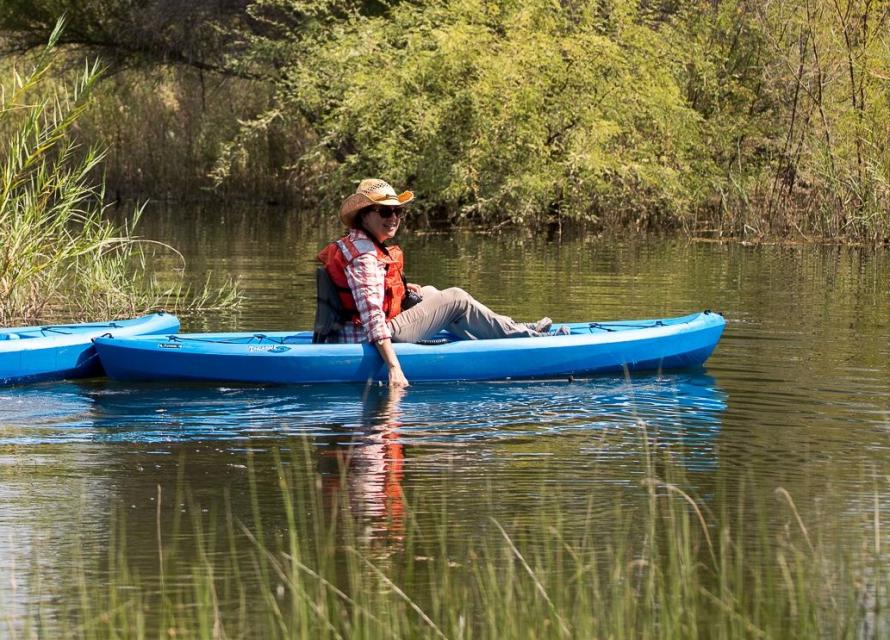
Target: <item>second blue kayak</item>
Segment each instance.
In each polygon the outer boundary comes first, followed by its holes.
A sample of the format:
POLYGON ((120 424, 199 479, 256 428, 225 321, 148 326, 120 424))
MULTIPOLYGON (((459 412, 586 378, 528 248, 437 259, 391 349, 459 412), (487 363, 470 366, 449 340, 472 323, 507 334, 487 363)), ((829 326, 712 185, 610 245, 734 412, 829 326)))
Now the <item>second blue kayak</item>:
POLYGON ((161 312, 132 319, 103 322, 6 328, 0 330, 0 385, 97 375, 102 371, 91 339, 104 335, 119 337, 150 334, 164 334, 177 331, 180 326, 179 320, 173 315, 161 312))
MULTIPOLYGON (((547 378, 589 375, 610 372, 687 368, 701 366, 714 350, 724 330, 725 320, 720 314, 707 311, 677 318, 605 322, 570 323, 571 335, 495 340, 455 340, 443 334, 443 344, 397 344, 393 345, 409 382, 547 378)), ((99 337, 94 342, 107 376, 127 380, 200 380, 257 383, 312 383, 385 381, 388 371, 373 344, 313 344, 311 331, 295 332, 174 334, 165 336, 99 337)))

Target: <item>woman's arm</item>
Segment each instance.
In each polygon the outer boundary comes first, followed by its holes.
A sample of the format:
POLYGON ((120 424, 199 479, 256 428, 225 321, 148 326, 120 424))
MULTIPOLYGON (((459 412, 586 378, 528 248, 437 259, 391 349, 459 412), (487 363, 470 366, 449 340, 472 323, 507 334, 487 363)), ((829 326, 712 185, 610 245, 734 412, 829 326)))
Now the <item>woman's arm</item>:
POLYGON ((389 387, 408 387, 409 383, 402 370, 396 354, 393 348, 391 340, 387 338, 376 342, 375 345, 382 358, 386 364, 389 370, 389 387))
POLYGON ((346 269, 347 280, 353 295, 361 321, 367 333, 369 342, 374 344, 389 369, 389 386, 400 387, 408 386, 408 382, 403 373, 391 342, 392 335, 383 312, 384 288, 384 274, 380 268, 377 258, 372 254, 363 254, 351 262, 346 269))

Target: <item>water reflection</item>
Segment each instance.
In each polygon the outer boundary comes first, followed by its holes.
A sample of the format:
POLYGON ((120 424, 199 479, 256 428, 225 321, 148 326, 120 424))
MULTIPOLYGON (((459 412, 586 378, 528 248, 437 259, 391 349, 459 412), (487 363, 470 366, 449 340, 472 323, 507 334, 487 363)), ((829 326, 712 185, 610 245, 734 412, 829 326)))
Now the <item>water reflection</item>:
MULTIPOLYGON (((344 503, 361 542, 380 559, 401 548, 406 526, 406 494, 419 501, 438 499, 445 486, 454 516, 450 535, 472 535, 489 518, 525 513, 538 496, 554 490, 561 502, 547 507, 566 514, 586 504, 585 493, 594 485, 632 486, 639 478, 644 433, 652 442, 675 444, 689 470, 709 472, 718 465, 717 444, 727 397, 711 377, 699 372, 659 377, 603 378, 569 382, 429 384, 392 392, 387 387, 335 386, 249 387, 135 385, 96 380, 5 388, 0 394, 0 445, 17 454, 6 466, 4 499, 11 509, 0 521, 0 539, 15 543, 19 566, 26 567, 35 555, 24 544, 51 523, 56 536, 53 575, 70 564, 69 548, 98 557, 111 535, 111 511, 118 506, 127 511, 127 538, 138 542, 157 527, 157 496, 164 493, 164 527, 191 507, 187 501, 171 504, 183 480, 205 509, 223 489, 229 495, 234 518, 248 523, 253 519, 245 451, 252 450, 258 496, 272 531, 283 523, 273 450, 298 452, 284 458, 306 467, 295 472, 309 483, 314 474, 320 475, 327 514, 344 503), (494 504, 478 505, 479 487, 491 482, 494 504), (21 478, 25 460, 35 461, 21 478), (71 501, 81 488, 86 495, 71 501)), ((131 560, 148 580, 156 572, 156 553, 150 543, 133 550, 131 560)), ((0 600, 30 602, 41 595, 26 589, 15 596, 0 589, 0 600)), ((28 572, 17 571, 19 584, 28 584, 28 572)), ((424 513, 411 513, 423 527, 424 513)))
MULTIPOLYGON (((541 488, 531 478, 545 476, 546 482, 571 484, 576 489, 601 481, 600 469, 607 466, 617 482, 634 483, 640 472, 639 457, 647 437, 649 444, 672 445, 689 471, 708 471, 719 465, 716 444, 727 397, 710 376, 700 372, 623 379, 607 377, 571 382, 454 383, 418 385, 395 395, 386 387, 345 385, 280 387, 132 384, 96 380, 17 387, 0 391, 0 445, 37 451, 48 445, 71 446, 71 456, 64 456, 67 477, 90 477, 98 469, 135 467, 144 481, 129 480, 135 495, 152 486, 149 470, 164 469, 162 478, 169 478, 177 457, 188 452, 190 469, 215 469, 219 480, 241 465, 245 449, 302 448, 305 438, 314 443, 318 468, 331 492, 344 469, 356 514, 369 528, 370 536, 396 534, 404 526, 402 497, 406 484, 421 492, 438 490, 442 474, 459 469, 461 481, 450 486, 459 502, 462 483, 470 500, 473 485, 498 476, 519 495, 534 496, 541 488), (529 462, 539 467, 529 474, 529 462)), ((43 507, 52 508, 53 495, 46 495, 43 507)))
POLYGON ((641 423, 662 442, 699 442, 704 447, 719 434, 721 414, 726 407, 726 395, 711 376, 698 372, 644 377, 629 379, 605 377, 573 381, 418 384, 396 398, 385 388, 350 385, 268 387, 189 385, 125 384, 99 380, 18 387, 0 391, 0 445, 31 445, 65 442, 144 443, 276 439, 284 437, 308 436, 342 442, 344 438, 356 438, 356 443, 385 424, 401 444, 419 445, 493 443, 517 446, 555 436, 626 429, 636 431, 641 423))
POLYGON ((368 389, 363 404, 362 424, 359 432, 345 427, 342 433, 335 433, 332 437, 321 439, 322 446, 318 451, 318 463, 324 494, 330 505, 341 499, 340 494, 344 489, 353 514, 365 528, 363 540, 381 539, 391 542, 404 538, 405 522, 405 500, 402 482, 404 475, 405 447, 400 439, 401 413, 400 404, 407 393, 406 389, 368 389))

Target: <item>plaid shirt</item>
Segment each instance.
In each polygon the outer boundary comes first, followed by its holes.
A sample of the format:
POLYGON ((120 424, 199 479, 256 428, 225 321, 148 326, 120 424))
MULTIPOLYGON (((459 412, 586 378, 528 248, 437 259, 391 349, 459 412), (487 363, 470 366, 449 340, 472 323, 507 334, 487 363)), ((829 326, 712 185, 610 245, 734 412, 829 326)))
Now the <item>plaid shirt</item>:
MULTIPOLYGON (((361 325, 347 324, 338 332, 338 342, 347 343, 369 342, 374 343, 386 339, 391 339, 392 333, 387 323, 383 309, 386 266, 377 259, 376 249, 366 234, 361 230, 351 229, 348 237, 358 249, 363 250, 371 243, 373 251, 363 253, 351 260, 346 269, 346 277, 359 313, 361 325)), ((342 251, 344 245, 339 245, 342 251)))

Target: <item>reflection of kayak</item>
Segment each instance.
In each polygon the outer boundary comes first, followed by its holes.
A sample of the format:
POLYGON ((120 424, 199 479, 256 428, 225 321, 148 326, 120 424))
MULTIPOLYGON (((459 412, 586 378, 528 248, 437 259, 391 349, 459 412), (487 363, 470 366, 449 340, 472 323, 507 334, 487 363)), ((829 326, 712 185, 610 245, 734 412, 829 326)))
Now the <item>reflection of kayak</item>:
MULTIPOLYGON (((443 337, 443 344, 398 344, 394 346, 408 381, 486 380, 565 377, 611 372, 684 368, 701 366, 716 346, 726 323, 721 315, 707 312, 671 319, 568 324, 572 334, 534 338, 459 341, 443 337)), ((168 335, 164 337, 96 338, 96 347, 108 376, 121 379, 162 380, 209 380, 263 383, 362 382, 385 379, 386 369, 374 346, 367 344, 311 344, 311 332, 234 333, 168 335)))
POLYGON ((0 329, 0 384, 7 384, 95 375, 102 372, 91 340, 101 335, 126 336, 166 333, 178 330, 180 321, 174 316, 163 312, 133 319, 104 322, 0 329))
POLYGON ((455 446, 454 452, 469 443, 530 442, 559 436, 576 437, 582 451, 613 457, 631 456, 640 451, 643 423, 651 445, 678 444, 701 464, 715 462, 714 446, 727 405, 727 396, 714 379, 698 369, 659 375, 603 376, 569 382, 565 380, 526 382, 444 382, 413 385, 399 401, 397 421, 393 418, 392 390, 387 387, 361 387, 351 384, 266 386, 176 382, 145 384, 116 383, 98 379, 84 383, 60 383, 7 389, 0 399, 6 409, 0 422, 15 426, 2 432, 0 446, 73 441, 167 443, 174 441, 219 441, 313 436, 321 441, 360 446, 370 436, 399 423, 398 434, 404 444, 455 446))
MULTIPOLYGON (((366 388, 351 384, 264 386, 176 382, 137 384, 117 383, 97 378, 88 382, 73 382, 6 389, 0 400, 6 408, 1 422, 19 427, 2 432, 0 445, 27 443, 74 441, 167 442, 178 440, 199 441, 304 436, 359 442, 368 434, 392 427, 391 388, 374 386, 366 388)), ((642 423, 653 440, 707 446, 718 434, 728 398, 715 379, 698 369, 654 375, 638 374, 627 380, 623 374, 598 376, 587 379, 538 381, 436 382, 413 385, 399 402, 398 431, 407 443, 463 444, 482 441, 516 441, 528 438, 578 434, 585 447, 598 448, 606 432, 610 439, 609 455, 632 452, 639 443, 642 423), (618 447, 617 440, 628 444, 618 447)))
MULTIPOLYGON (((463 478, 507 465, 523 476, 512 476, 518 483, 530 479, 521 470, 553 467, 546 475, 562 491, 578 491, 578 505, 586 504, 588 486, 605 481, 597 469, 608 472, 620 484, 643 472, 642 457, 656 450, 665 450, 688 471, 707 472, 719 467, 719 439, 729 396, 716 379, 699 369, 661 374, 607 375, 577 380, 462 382, 435 382, 413 385, 401 396, 396 388, 348 384, 268 386, 179 382, 123 383, 97 378, 88 381, 19 386, 0 390, 0 447, 69 443, 119 443, 151 453, 174 452, 187 442, 211 444, 213 465, 225 467, 251 443, 304 452, 300 443, 310 442, 322 477, 342 474, 332 450, 342 450, 351 462, 347 473, 377 473, 378 487, 386 494, 386 474, 369 465, 369 456, 385 453, 386 460, 394 458, 398 444, 409 461, 401 470, 394 465, 384 468, 425 483, 449 469, 461 469, 463 478), (544 456, 536 463, 523 456, 544 456)), ((525 486, 531 496, 542 487, 525 486)))

